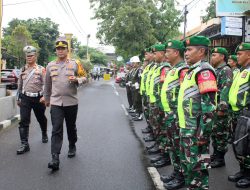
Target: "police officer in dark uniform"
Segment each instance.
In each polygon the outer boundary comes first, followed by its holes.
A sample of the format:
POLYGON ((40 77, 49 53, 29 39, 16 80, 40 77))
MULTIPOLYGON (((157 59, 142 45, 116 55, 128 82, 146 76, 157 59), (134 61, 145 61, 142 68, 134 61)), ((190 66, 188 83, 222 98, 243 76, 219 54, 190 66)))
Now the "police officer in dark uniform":
POLYGON ((45 74, 45 68, 41 66, 36 64, 37 56, 37 49, 32 46, 27 46, 23 49, 26 55, 26 65, 22 69, 19 79, 18 84, 17 103, 20 107, 20 112, 21 120, 19 124, 19 130, 21 142, 21 145, 17 151, 17 154, 22 154, 29 151, 30 149, 28 141, 29 132, 29 128, 31 113, 32 108, 39 123, 42 133, 42 143, 48 143, 47 128, 47 119, 45 115, 45 111, 46 107, 43 103, 43 90, 45 74))
POLYGON ((133 102, 134 108, 136 113, 133 118, 134 121, 139 121, 143 120, 143 114, 142 116, 143 111, 142 104, 142 98, 140 92, 140 83, 142 71, 140 64, 140 60, 138 56, 133 56, 130 60, 130 62, 134 63, 134 70, 132 74, 132 79, 133 97, 133 102))
POLYGON ((68 59, 68 45, 67 41, 65 37, 59 37, 56 42, 56 48, 57 60, 49 63, 46 70, 46 75, 44 93, 44 97, 46 106, 51 105, 51 113, 52 127, 51 147, 52 161, 48 163, 48 168, 55 170, 59 170, 59 156, 61 149, 63 141, 63 125, 64 119, 66 122, 67 132, 69 144, 68 158, 73 158, 76 154, 76 150, 77 134, 76 121, 78 109, 77 87, 87 80, 83 73, 83 69, 80 64, 77 64, 76 60, 68 59))
POLYGON ((131 79, 132 68, 132 64, 131 62, 127 62, 126 65, 127 72, 125 77, 126 87, 127 97, 129 105, 129 106, 128 110, 131 111, 133 110, 133 99, 131 85, 132 84, 131 79))

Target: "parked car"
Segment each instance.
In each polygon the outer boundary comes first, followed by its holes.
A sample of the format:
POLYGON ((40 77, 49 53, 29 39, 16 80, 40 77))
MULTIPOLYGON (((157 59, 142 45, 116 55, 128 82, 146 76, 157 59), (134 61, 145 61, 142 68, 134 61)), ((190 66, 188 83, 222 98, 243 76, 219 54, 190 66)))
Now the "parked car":
POLYGON ((5 69, 1 70, 1 83, 6 83, 7 85, 7 89, 17 89, 18 85, 18 79, 20 74, 20 70, 18 69, 5 69))

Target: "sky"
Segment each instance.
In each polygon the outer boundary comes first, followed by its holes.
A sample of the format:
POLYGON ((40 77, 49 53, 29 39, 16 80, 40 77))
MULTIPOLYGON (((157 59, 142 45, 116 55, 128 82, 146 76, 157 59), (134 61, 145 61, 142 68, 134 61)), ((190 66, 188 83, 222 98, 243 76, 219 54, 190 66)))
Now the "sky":
MULTIPOLYGON (((2 27, 6 27, 10 21, 14 18, 23 19, 35 18, 40 17, 44 18, 49 17, 55 23, 59 24, 59 30, 63 36, 64 33, 73 33, 83 45, 87 45, 87 35, 90 34, 89 42, 89 46, 92 47, 97 48, 102 51, 108 53, 114 52, 114 47, 100 45, 98 40, 95 36, 97 31, 97 21, 92 19, 94 12, 90 7, 89 0, 23 0, 3 0, 3 12, 2 27), (66 6, 69 7, 68 4, 72 7, 66 13, 62 6, 60 3, 65 2, 66 6), (71 9, 74 14, 73 16, 71 13, 71 9), (72 21, 70 17, 66 14, 71 15, 72 21), (72 20, 77 20, 73 23, 72 20)), ((189 12, 187 16, 187 31, 197 26, 201 23, 200 20, 201 15, 203 15, 206 8, 210 0, 177 0, 181 5, 177 7, 179 10, 183 10, 184 5, 193 2, 188 7, 189 12)), ((183 24, 180 28, 180 31, 183 31, 183 24)))

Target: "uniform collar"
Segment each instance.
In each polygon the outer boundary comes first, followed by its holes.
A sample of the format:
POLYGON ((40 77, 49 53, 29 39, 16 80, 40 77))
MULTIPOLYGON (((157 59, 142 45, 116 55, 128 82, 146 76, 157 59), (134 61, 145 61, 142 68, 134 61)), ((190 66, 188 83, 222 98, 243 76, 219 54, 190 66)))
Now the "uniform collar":
POLYGON ((65 62, 59 61, 57 58, 56 64, 65 63, 65 64, 69 63, 69 59, 65 59, 67 60, 65 62))
POLYGON ((224 61, 222 64, 221 64, 217 67, 215 68, 218 69, 222 68, 227 65, 224 61))
POLYGON ((34 67, 32 68, 36 69, 38 65, 37 66, 36 62, 34 66, 30 67, 32 66, 29 66, 29 64, 27 64, 25 65, 25 69, 31 68, 34 67))
POLYGON ((182 66, 186 64, 184 63, 186 62, 182 61, 178 63, 172 68, 177 68, 182 66))

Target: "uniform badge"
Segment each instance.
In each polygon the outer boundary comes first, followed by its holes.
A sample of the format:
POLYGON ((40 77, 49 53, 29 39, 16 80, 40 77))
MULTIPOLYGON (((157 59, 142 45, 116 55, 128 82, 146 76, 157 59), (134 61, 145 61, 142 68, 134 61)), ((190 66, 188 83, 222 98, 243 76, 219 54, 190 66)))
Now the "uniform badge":
POLYGON ((176 70, 174 69, 173 69, 170 74, 171 75, 173 76, 174 75, 176 70))
POLYGON ((172 42, 169 42, 168 45, 168 47, 172 46, 172 42))
POLYGON ((240 50, 244 48, 243 47, 241 44, 239 47, 240 50))
POLYGON ((216 48, 215 47, 214 52, 217 52, 219 50, 216 48))
POLYGON ((246 71, 244 71, 241 76, 241 78, 246 78, 248 72, 246 71))
POLYGON ((187 39, 186 42, 187 45, 191 44, 190 43, 190 39, 187 39))
POLYGON ((208 71, 205 71, 201 72, 201 74, 202 78, 206 80, 210 78, 210 72, 208 71))

